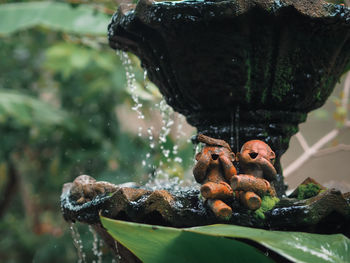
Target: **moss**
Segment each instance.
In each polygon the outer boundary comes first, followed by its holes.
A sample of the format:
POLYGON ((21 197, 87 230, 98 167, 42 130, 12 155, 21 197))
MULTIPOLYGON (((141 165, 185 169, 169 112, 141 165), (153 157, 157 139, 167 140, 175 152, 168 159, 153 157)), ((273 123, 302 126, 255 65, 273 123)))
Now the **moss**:
POLYGON ((229 216, 221 218, 224 220, 222 221, 229 221, 231 219, 232 215, 229 216))
POLYGON ((261 219, 265 219, 265 212, 269 211, 270 210, 280 201, 279 198, 275 197, 268 196, 264 196, 262 199, 261 207, 255 211, 254 217, 261 219))
POLYGON ((251 73, 252 75, 251 69, 252 71, 251 66, 251 62, 249 56, 248 59, 247 58, 245 65, 246 63, 247 71, 247 81, 245 85, 245 89, 247 90, 246 95, 246 100, 248 104, 251 100, 251 73))
POLYGON ((320 186, 313 183, 311 183, 304 185, 300 185, 298 188, 298 194, 297 198, 300 200, 307 199, 315 196, 319 194, 321 190, 321 188, 320 186))
POLYGON ((293 98, 289 98, 289 94, 294 94, 298 91, 295 90, 294 84, 298 68, 302 67, 304 66, 297 63, 300 59, 301 55, 300 54, 301 51, 299 49, 295 49, 293 54, 290 54, 283 56, 277 60, 275 76, 274 77, 274 82, 272 90, 272 94, 273 98, 280 102, 291 99, 293 98))

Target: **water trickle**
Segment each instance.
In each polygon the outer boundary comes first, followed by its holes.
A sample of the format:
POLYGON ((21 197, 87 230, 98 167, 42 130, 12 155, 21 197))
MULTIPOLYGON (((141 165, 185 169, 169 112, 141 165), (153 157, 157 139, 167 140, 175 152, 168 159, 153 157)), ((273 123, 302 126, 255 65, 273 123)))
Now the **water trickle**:
POLYGON ((116 257, 115 262, 117 263, 121 262, 122 259, 120 253, 119 254, 118 244, 116 240, 115 243, 115 251, 116 257))
POLYGON ((174 162, 181 163, 183 161, 181 157, 177 156, 180 143, 180 138, 185 136, 185 134, 183 130, 183 126, 185 122, 185 118, 183 115, 179 114, 177 114, 177 120, 178 120, 176 132, 175 144, 174 145, 172 151, 174 158, 174 162))
MULTIPOLYGON (((185 120, 184 116, 176 115, 170 106, 169 106, 163 98, 159 103, 153 104, 154 105, 151 110, 159 111, 161 116, 161 128, 157 137, 157 133, 152 125, 144 131, 142 127, 138 127, 138 136, 147 136, 149 143, 149 150, 142 161, 142 166, 146 168, 149 172, 149 184, 154 184, 154 181, 161 179, 162 183, 167 183, 170 177, 169 172, 170 172, 169 167, 173 166, 173 172, 176 172, 176 168, 173 163, 181 164, 183 162, 182 158, 178 156, 180 138, 184 135, 183 128, 183 124, 185 120), (169 147, 169 143, 167 139, 175 122, 175 116, 178 120, 176 131, 176 138, 173 146, 169 147), (161 153, 161 158, 157 161, 151 157, 154 150, 161 153)), ((134 103, 132 109, 136 112, 139 119, 144 119, 143 106, 137 92, 135 75, 131 60, 126 52, 117 52, 121 59, 126 72, 127 83, 127 87, 132 97, 133 103, 134 103)), ((143 84, 145 89, 147 89, 147 72, 145 69, 143 76, 143 84)), ((156 68, 156 71, 160 71, 160 68, 156 68)), ((156 184, 160 184, 160 182, 156 182, 156 184)))
POLYGON ((83 246, 81 238, 79 233, 78 230, 74 224, 75 223, 71 223, 70 226, 71 233, 74 245, 76 247, 78 256, 78 263, 86 263, 86 255, 84 251, 83 253, 83 246))
MULTIPOLYGON (((172 109, 166 102, 163 98, 158 105, 159 105, 159 109, 161 114, 162 122, 162 126, 161 130, 159 134, 158 141, 159 147, 163 156, 165 160, 169 163, 171 160, 169 157, 172 149, 168 149, 166 146, 167 141, 167 137, 170 133, 172 127, 174 123, 173 117, 174 113, 172 109)), ((162 167, 164 163, 160 160, 156 173, 156 177, 163 177, 166 179, 170 178, 169 177, 168 173, 166 171, 162 169, 162 167)))
MULTIPOLYGON (((136 82, 135 73, 133 72, 133 68, 131 60, 126 52, 117 51, 117 53, 121 59, 122 63, 125 69, 127 82, 127 88, 129 91, 131 95, 132 99, 134 103, 132 110, 136 112, 139 119, 144 119, 145 117, 143 113, 142 112, 142 106, 143 106, 136 91, 136 82)), ((142 136, 142 127, 138 127, 138 136, 142 136)), ((144 78, 148 75, 146 71, 144 78)))
POLYGON ((171 130, 171 128, 174 123, 173 119, 172 118, 173 112, 170 106, 168 105, 167 104, 165 100, 163 98, 159 104, 159 108, 161 113, 162 121, 162 126, 161 131, 159 135, 159 143, 164 143, 166 142, 166 138, 169 134, 171 130))
POLYGON ((233 148, 234 146, 235 139, 234 135, 235 131, 234 130, 234 124, 235 114, 234 116, 233 112, 231 112, 230 121, 230 145, 231 149, 235 149, 233 148))
POLYGON ((102 263, 102 254, 103 254, 101 250, 102 244, 102 240, 99 240, 97 234, 94 229, 90 226, 89 227, 89 231, 92 233, 93 237, 93 248, 92 248, 94 256, 96 256, 97 260, 98 261, 94 260, 93 259, 93 263, 102 263))

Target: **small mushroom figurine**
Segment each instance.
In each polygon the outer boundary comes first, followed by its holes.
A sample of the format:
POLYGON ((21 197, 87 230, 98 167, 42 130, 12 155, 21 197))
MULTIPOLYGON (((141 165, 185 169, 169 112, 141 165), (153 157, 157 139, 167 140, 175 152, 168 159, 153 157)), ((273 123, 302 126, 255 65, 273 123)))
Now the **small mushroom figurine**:
POLYGON ((207 200, 207 203, 216 216, 223 219, 229 219, 232 215, 232 210, 230 206, 226 204, 223 200, 233 199, 233 192, 229 184, 234 175, 238 175, 233 163, 235 156, 230 147, 225 141, 211 138, 200 133, 197 137, 197 141, 205 144, 201 152, 196 155, 197 162, 193 170, 194 176, 197 182, 202 184, 200 191, 202 196, 207 200))
POLYGON ((275 190, 270 184, 270 182, 276 179, 277 173, 274 167, 275 154, 269 146, 265 142, 258 140, 252 140, 245 143, 242 147, 240 152, 235 156, 240 165, 240 170, 243 174, 232 177, 231 182, 231 186, 238 196, 240 200, 248 209, 253 210, 260 208, 261 204, 261 197, 266 196, 264 195, 276 196, 275 190))

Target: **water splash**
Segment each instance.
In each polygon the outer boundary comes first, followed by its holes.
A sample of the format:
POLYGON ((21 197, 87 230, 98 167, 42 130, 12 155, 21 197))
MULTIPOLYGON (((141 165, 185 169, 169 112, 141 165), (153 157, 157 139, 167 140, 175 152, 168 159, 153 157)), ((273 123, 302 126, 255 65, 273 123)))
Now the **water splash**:
POLYGON ((96 231, 92 228, 93 227, 89 225, 89 231, 92 233, 93 237, 93 248, 92 248, 94 256, 96 256, 97 260, 98 261, 94 260, 93 259, 93 263, 102 263, 102 256, 103 254, 101 250, 102 244, 102 240, 99 240, 96 231))
POLYGON ((86 263, 86 255, 84 251, 83 253, 83 246, 81 238, 77 228, 76 227, 72 222, 70 225, 70 228, 73 241, 73 243, 77 250, 78 258, 78 263, 86 263))

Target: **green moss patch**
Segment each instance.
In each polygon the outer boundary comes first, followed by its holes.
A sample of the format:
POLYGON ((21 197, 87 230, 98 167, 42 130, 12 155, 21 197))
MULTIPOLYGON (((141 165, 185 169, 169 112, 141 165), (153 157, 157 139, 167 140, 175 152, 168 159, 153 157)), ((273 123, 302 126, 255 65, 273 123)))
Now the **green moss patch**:
POLYGON ((255 211, 255 214, 254 214, 256 218, 265 219, 265 212, 266 212, 272 209, 280 200, 279 198, 275 197, 268 196, 264 196, 262 199, 261 207, 255 211))
POLYGON ((309 184, 300 185, 298 188, 298 192, 297 199, 302 200, 310 198, 315 196, 319 194, 321 190, 322 190, 320 186, 313 183, 309 183, 309 184))

